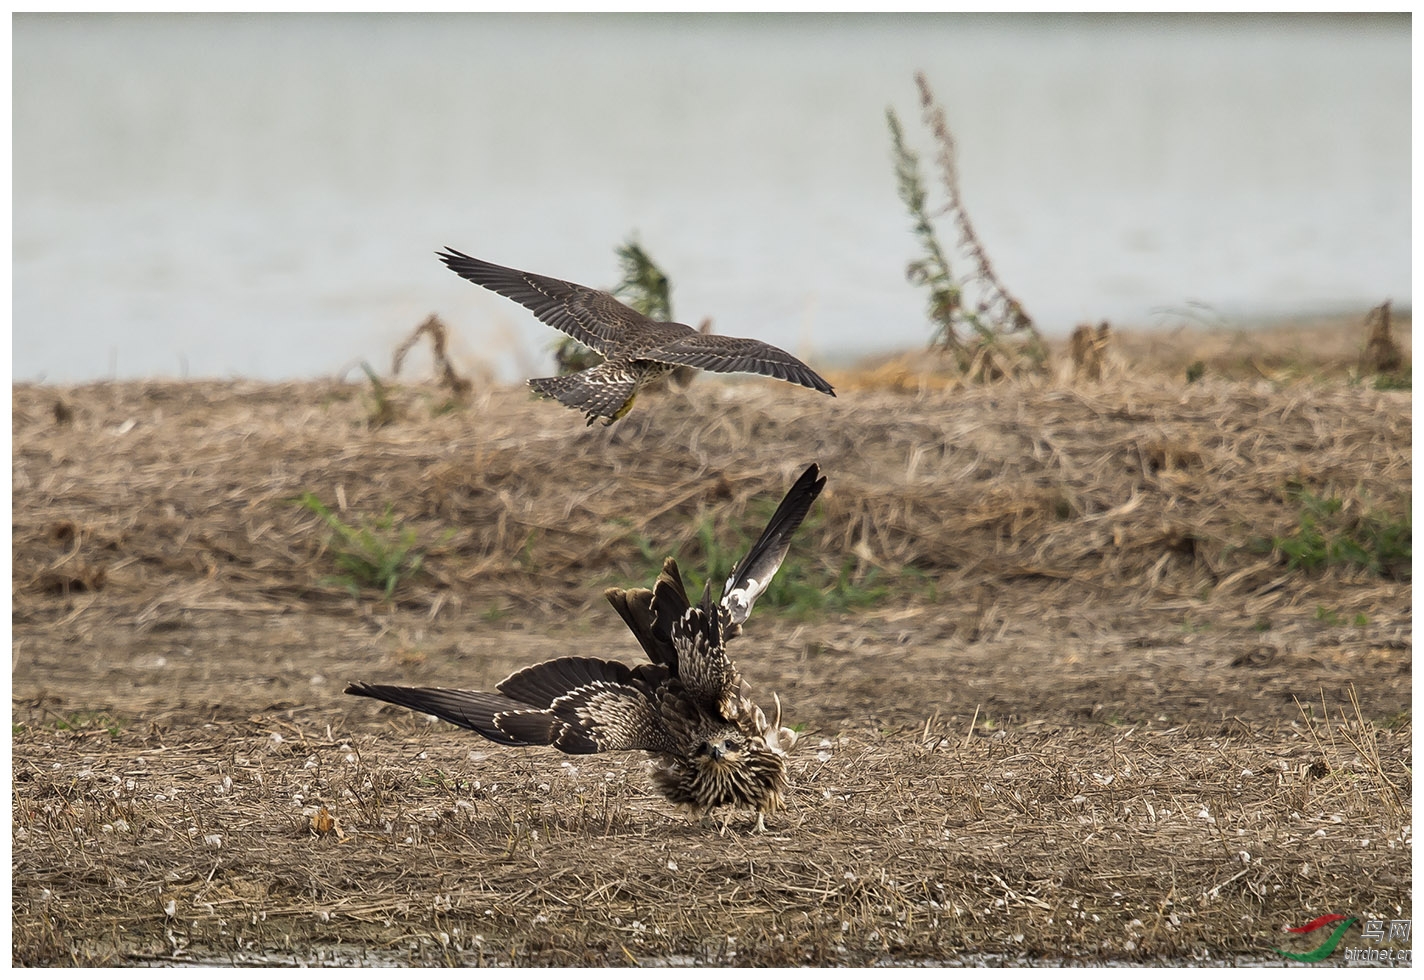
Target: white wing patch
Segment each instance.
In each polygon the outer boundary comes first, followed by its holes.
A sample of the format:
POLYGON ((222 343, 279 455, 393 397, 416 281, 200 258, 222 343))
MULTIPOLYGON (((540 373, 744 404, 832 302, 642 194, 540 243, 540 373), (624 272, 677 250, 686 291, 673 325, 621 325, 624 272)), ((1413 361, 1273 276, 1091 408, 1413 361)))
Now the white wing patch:
POLYGON ((745 587, 732 589, 722 597, 721 605, 729 614, 733 625, 740 625, 748 619, 754 604, 764 590, 765 586, 755 578, 748 578, 745 587))

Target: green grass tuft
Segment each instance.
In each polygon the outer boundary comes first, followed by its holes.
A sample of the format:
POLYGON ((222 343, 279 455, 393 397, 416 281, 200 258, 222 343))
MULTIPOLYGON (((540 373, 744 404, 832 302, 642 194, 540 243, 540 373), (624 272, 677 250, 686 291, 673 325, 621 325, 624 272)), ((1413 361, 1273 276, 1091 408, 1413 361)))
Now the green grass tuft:
POLYGON ((384 599, 390 600, 399 583, 414 577, 423 567, 424 552, 416 548, 417 536, 412 529, 397 529, 391 506, 377 519, 363 519, 359 528, 345 523, 313 493, 307 492, 293 502, 319 517, 332 532, 330 542, 336 566, 343 573, 326 580, 342 585, 356 598, 365 587, 379 588, 384 599))
POLYGON ((1408 506, 1400 517, 1375 509, 1346 512, 1342 499, 1335 496, 1319 496, 1302 487, 1287 490, 1288 497, 1299 505, 1299 518, 1295 529, 1288 534, 1252 540, 1251 547, 1260 552, 1279 552, 1290 570, 1311 570, 1338 565, 1352 565, 1381 576, 1406 581, 1410 579, 1412 554, 1412 522, 1408 506))

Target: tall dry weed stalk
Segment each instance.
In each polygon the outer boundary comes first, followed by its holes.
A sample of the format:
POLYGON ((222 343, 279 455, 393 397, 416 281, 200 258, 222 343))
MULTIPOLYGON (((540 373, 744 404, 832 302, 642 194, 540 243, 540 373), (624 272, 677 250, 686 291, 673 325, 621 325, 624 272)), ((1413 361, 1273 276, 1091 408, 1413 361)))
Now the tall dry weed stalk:
POLYGON ((916 73, 923 120, 938 144, 936 159, 948 203, 932 212, 919 171, 919 159, 905 144, 903 131, 893 109, 887 109, 900 196, 911 213, 925 256, 907 266, 907 279, 930 290, 929 315, 936 329, 931 343, 952 353, 960 370, 973 379, 982 380, 1042 371, 1047 364, 1047 350, 1031 318, 994 272, 986 252, 971 223, 961 196, 954 138, 923 73, 916 73), (934 225, 935 219, 948 215, 960 234, 956 253, 968 261, 972 272, 966 277, 956 277, 950 265, 950 254, 939 244, 934 225))
POLYGON ((422 336, 429 336, 435 367, 442 383, 449 388, 453 397, 462 403, 469 395, 473 387, 471 382, 457 373, 447 354, 448 327, 434 313, 424 320, 402 344, 398 346, 393 355, 392 376, 398 375, 405 357, 422 336))
POLYGON ((1369 334, 1360 365, 1362 371, 1385 374, 1399 371, 1403 364, 1403 354, 1392 336, 1390 306, 1389 300, 1369 311, 1364 322, 1369 334))
POLYGON ((1110 339, 1110 327, 1108 321, 1102 321, 1096 329, 1088 324, 1080 324, 1071 335, 1070 352, 1073 363, 1075 377, 1084 380, 1096 381, 1101 380, 1104 360, 1110 339))

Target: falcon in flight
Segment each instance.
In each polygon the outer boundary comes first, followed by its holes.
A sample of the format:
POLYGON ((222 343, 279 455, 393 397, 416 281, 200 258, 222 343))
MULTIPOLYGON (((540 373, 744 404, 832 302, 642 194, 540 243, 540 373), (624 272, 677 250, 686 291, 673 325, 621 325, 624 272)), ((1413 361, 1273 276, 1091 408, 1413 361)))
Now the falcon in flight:
POLYGON ((602 364, 571 375, 529 380, 532 388, 586 414, 588 425, 602 417, 608 426, 630 411, 636 395, 647 383, 683 367, 726 373, 749 372, 785 380, 835 396, 831 385, 800 360, 777 347, 752 339, 700 333, 684 323, 654 321, 599 290, 482 261, 448 247, 437 255, 454 273, 527 307, 540 321, 562 331, 604 357, 602 364))
POLYGON ((797 740, 796 732, 782 726, 779 697, 772 722, 750 699, 737 667, 726 650, 727 641, 737 636, 787 554, 792 537, 826 482, 814 463, 796 481, 751 549, 733 568, 718 602, 712 602, 710 579, 696 604, 690 600, 673 557, 666 558, 653 589, 608 589, 604 594, 639 641, 649 661, 632 667, 616 661, 585 657, 564 657, 517 671, 496 685, 496 692, 351 683, 345 693, 378 699, 438 717, 502 745, 552 747, 569 754, 642 749, 658 760, 652 778, 662 795, 705 821, 716 807, 733 806, 723 823, 723 832, 737 807, 756 811, 756 830, 765 830, 764 816, 781 808, 788 783, 785 759, 797 740))

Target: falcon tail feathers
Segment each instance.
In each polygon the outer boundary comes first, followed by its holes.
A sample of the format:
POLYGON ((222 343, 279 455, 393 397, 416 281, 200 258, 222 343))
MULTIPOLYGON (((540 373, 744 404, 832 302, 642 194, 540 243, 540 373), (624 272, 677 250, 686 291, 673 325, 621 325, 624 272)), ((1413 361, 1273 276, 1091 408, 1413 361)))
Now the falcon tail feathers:
POLYGON ((554 398, 566 406, 584 411, 588 424, 603 417, 608 425, 625 415, 630 408, 638 387, 638 377, 617 364, 606 361, 600 364, 574 374, 556 377, 529 379, 529 385, 537 391, 554 398))
POLYGON ((672 638, 672 627, 690 606, 675 559, 667 557, 653 589, 636 588, 632 589, 608 588, 603 595, 619 614, 641 645, 652 664, 667 668, 674 675, 678 669, 678 654, 672 638))
POLYGON ((653 591, 646 589, 636 588, 632 589, 608 588, 604 594, 606 600, 613 606, 640 644, 651 661, 656 664, 676 664, 675 651, 660 641, 655 632, 655 615, 652 607, 653 591))

